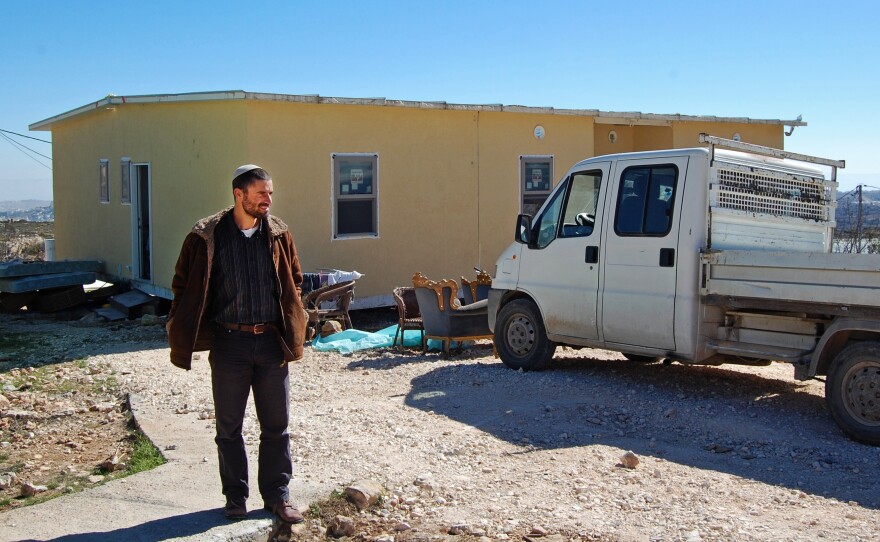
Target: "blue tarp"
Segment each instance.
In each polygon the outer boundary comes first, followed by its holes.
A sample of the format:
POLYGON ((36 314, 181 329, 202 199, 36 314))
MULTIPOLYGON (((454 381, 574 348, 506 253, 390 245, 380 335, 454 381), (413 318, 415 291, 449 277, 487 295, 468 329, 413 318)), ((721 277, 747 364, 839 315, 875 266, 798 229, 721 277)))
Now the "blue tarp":
MULTIPOLYGON (((312 341, 311 346, 318 351, 335 351, 346 354, 362 350, 374 348, 391 347, 399 325, 393 325, 375 332, 369 332, 352 329, 344 330, 324 338, 319 336, 312 341)), ((404 330, 403 346, 416 347, 421 347, 421 332, 417 330, 404 330)), ((428 339, 428 350, 442 350, 442 341, 428 339)), ((456 347, 458 343, 453 341, 451 348, 456 347)))

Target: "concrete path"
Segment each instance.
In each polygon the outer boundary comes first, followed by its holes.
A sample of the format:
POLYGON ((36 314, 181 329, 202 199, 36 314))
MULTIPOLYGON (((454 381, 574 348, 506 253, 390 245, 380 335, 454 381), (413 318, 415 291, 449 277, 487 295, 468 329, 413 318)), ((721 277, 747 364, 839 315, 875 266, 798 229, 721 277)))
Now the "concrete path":
MULTIPOLYGON (((64 496, 36 505, 16 509, 0 514, 0 541, 96 542, 113 541, 138 542, 179 541, 196 542, 249 541, 266 540, 273 524, 272 516, 263 510, 260 495, 251 495, 248 505, 250 512, 246 520, 233 522, 223 517, 223 497, 220 492, 216 450, 213 440, 213 423, 162 411, 133 395, 131 403, 135 419, 145 433, 167 458, 169 463, 150 471, 112 481, 90 490, 64 496)), ((326 497, 333 488, 305 484, 295 478, 291 483, 291 497, 301 510, 307 509, 310 503, 326 497)), ((255 466, 251 460, 251 479, 256 480, 255 466)))

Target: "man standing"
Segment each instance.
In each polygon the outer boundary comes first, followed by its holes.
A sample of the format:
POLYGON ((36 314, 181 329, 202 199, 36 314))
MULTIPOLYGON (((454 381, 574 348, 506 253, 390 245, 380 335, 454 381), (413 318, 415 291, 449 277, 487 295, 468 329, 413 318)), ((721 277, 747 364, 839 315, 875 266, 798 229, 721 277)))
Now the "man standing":
POLYGON ((216 435, 222 491, 226 498, 225 513, 229 519, 242 519, 247 515, 246 503, 249 493, 247 457, 242 432, 246 404, 251 388, 261 432, 258 463, 258 487, 266 508, 285 523, 301 523, 304 517, 290 501, 288 487, 292 472, 288 427, 289 417, 289 386, 287 362, 302 358, 304 337, 307 320, 300 297, 303 277, 294 240, 287 226, 279 219, 269 214, 273 191, 271 176, 259 166, 248 164, 235 169, 232 184, 234 206, 198 221, 185 239, 176 266, 172 286, 174 297, 166 326, 171 350, 171 363, 189 371, 193 351, 210 350, 209 358, 216 419, 216 435))

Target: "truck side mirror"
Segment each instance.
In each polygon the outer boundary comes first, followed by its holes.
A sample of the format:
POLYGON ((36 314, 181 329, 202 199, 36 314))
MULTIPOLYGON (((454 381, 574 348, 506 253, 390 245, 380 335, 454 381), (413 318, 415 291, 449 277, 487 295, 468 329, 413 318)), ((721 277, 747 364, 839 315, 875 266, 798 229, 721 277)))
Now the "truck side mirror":
POLYGON ((522 244, 530 244, 531 232, 531 215, 525 214, 519 214, 518 216, 515 235, 515 241, 522 244))

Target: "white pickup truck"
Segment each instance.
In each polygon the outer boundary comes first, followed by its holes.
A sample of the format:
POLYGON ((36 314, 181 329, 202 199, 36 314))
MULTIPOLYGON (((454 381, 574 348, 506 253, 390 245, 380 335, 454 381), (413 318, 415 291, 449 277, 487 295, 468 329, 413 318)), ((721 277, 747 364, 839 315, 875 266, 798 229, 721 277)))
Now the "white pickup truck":
POLYGON ((536 371, 549 367, 557 345, 612 349, 635 361, 667 360, 700 365, 792 363, 795 377, 802 380, 825 375, 826 401, 835 420, 850 437, 863 442, 880 445, 880 255, 831 253, 838 169, 845 163, 704 135, 700 138, 708 147, 598 156, 575 164, 534 217, 519 215, 514 242, 498 258, 489 296, 489 320, 498 354, 508 367, 536 371))

